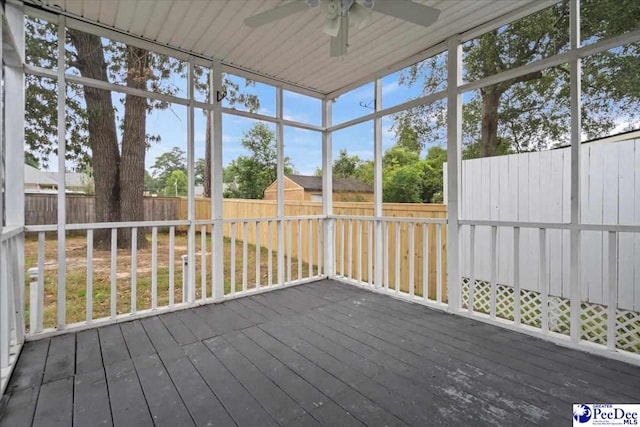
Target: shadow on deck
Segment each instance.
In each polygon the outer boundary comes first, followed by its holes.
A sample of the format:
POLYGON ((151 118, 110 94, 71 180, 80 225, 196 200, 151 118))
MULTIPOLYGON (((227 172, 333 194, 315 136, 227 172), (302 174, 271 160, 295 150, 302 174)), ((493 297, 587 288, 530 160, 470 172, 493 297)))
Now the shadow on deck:
POLYGON ((640 368, 561 347, 540 340, 461 317, 446 314, 327 280, 231 301, 27 343, 2 401, 0 426, 82 426, 99 425, 140 426, 239 425, 243 426, 310 425, 568 425, 571 421, 572 403, 640 402, 640 368))

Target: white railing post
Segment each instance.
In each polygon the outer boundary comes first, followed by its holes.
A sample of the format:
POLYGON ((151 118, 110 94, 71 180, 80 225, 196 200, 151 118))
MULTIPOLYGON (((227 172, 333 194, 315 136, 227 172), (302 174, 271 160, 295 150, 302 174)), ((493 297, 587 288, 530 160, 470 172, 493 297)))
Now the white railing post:
POLYGON ((513 230, 514 236, 513 242, 514 246, 513 250, 514 262, 513 268, 514 274, 513 278, 514 296, 514 301, 513 305, 514 309, 514 323, 519 326, 521 322, 521 296, 520 273, 520 228, 515 226, 513 230))
MULTIPOLYGON (((581 306, 580 269, 581 233, 578 227, 581 221, 580 208, 580 172, 581 168, 580 160, 581 122, 581 59, 576 55, 570 61, 570 97, 571 119, 571 219, 570 242, 570 334, 572 343, 579 344, 581 331, 580 310, 581 306)), ((571 0, 570 5, 570 49, 576 49, 581 46, 580 33, 580 0, 571 0)))
POLYGON ((188 183, 187 204, 188 205, 187 212, 189 222, 188 237, 188 270, 187 295, 187 301, 192 304, 195 300, 196 290, 196 260, 196 222, 195 199, 195 167, 194 124, 194 61, 191 57, 188 64, 188 88, 187 131, 187 179, 188 183))
POLYGON ((470 271, 468 285, 468 310, 471 314, 474 310, 475 288, 475 225, 470 225, 470 255, 469 259, 470 271))
POLYGON ((36 301, 37 306, 36 308, 37 312, 35 329, 31 329, 31 333, 42 331, 43 327, 44 296, 44 286, 45 280, 44 281, 45 248, 45 233, 41 231, 38 235, 38 266, 37 264, 38 278, 37 291, 38 297, 36 301))
MULTIPOLYGON (((383 273, 382 269, 384 252, 383 249, 383 225, 379 218, 383 217, 382 162, 382 117, 377 117, 374 121, 374 215, 377 219, 375 223, 375 277, 374 282, 376 288, 380 288, 382 284, 383 273)), ((382 81, 379 77, 375 82, 375 112, 382 110, 382 81)))
POLYGON ((37 267, 33 267, 28 269, 28 275, 30 280, 29 287, 29 324, 30 332, 33 333, 37 330, 39 310, 38 303, 38 284, 39 280, 37 267))
MULTIPOLYGON (((221 301, 224 297, 224 241, 222 220, 223 216, 223 167, 222 134, 222 107, 216 96, 217 92, 223 93, 222 82, 222 63, 216 59, 213 63, 210 75, 209 88, 209 101, 213 106, 213 111, 209 112, 209 120, 212 125, 210 146, 211 158, 211 181, 210 185, 211 191, 211 218, 214 222, 212 233, 212 264, 211 262, 213 288, 212 293, 214 301, 221 301)), ((236 250, 232 246, 232 251, 236 250)))
MULTIPOLYGON (((459 245, 460 193, 461 145, 462 123, 462 96, 458 92, 458 86, 462 84, 462 49, 458 35, 448 39, 448 52, 447 67, 448 71, 447 88, 448 93, 447 102, 447 191, 448 198, 447 226, 447 282, 449 310, 456 312, 460 309, 460 300, 461 278, 459 266, 459 245)), ((438 248, 439 253, 442 248, 438 248)))
POLYGON ((618 292, 618 253, 617 240, 618 234, 614 231, 608 231, 608 255, 606 263, 607 267, 607 284, 608 288, 607 309, 607 348, 612 351, 616 350, 617 320, 618 292))
POLYGON ((539 233, 539 287, 541 294, 541 326, 543 334, 549 332, 549 290, 550 286, 548 278, 546 274, 547 272, 547 252, 546 247, 547 241, 545 228, 540 228, 539 233))
POLYGON ((188 301, 188 296, 187 296, 190 278, 189 280, 189 264, 191 261, 188 255, 181 255, 182 267, 182 303, 188 301))
POLYGON ((331 126, 332 118, 331 99, 325 98, 322 102, 323 106, 322 111, 322 125, 325 129, 322 134, 322 170, 323 174, 322 179, 322 213, 325 218, 324 225, 324 248, 323 252, 324 256, 324 273, 329 279, 335 275, 335 220, 329 217, 333 215, 332 166, 332 132, 325 130, 331 126))
POLYGON ((8 245, 4 242, 0 242, 0 263, 2 263, 3 268, 0 269, 0 369, 4 370, 9 364, 10 338, 10 315, 9 292, 9 277, 8 270, 9 264, 8 245))
MULTIPOLYGON (((277 222, 277 285, 283 285, 285 282, 285 232, 283 220, 284 214, 284 199, 285 195, 284 188, 284 130, 282 122, 283 116, 283 91, 281 86, 276 87, 276 116, 277 122, 276 126, 277 130, 276 146, 277 156, 277 206, 276 210, 277 222)), ((288 258, 290 262, 291 250, 289 246, 289 256, 288 258)))

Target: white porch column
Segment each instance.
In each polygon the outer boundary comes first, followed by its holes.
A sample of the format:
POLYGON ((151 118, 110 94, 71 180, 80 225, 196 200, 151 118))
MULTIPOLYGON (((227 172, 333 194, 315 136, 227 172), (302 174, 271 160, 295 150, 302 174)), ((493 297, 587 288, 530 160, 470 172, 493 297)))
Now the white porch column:
MULTIPOLYGON (((382 178, 382 117, 376 117, 374 121, 374 216, 380 219, 383 215, 383 207, 382 203, 383 199, 382 178)), ((374 284, 377 289, 382 286, 383 271, 382 267, 384 263, 383 254, 383 223, 378 219, 375 224, 375 247, 374 284)), ((375 111, 378 112, 382 109, 382 81, 379 77, 375 82, 375 111)))
MULTIPOLYGON (((0 114, 0 235, 4 222, 4 180, 5 176, 4 169, 4 125, 3 127, 4 119, 3 114, 0 114)), ((4 19, 3 17, 4 13, 0 9, 0 66, 2 66, 3 60, 3 31, 4 19)), ((3 111, 3 104, 4 98, 1 88, 0 90, 0 112, 3 111)), ((0 263, 2 259, 2 245, 0 245, 0 263)), ((2 70, 0 70, 0 80, 2 77, 2 70)), ((0 264, 0 269, 1 271, 4 267, 0 264)))
MULTIPOLYGON (((580 276, 580 264, 581 234, 579 229, 577 228, 581 221, 580 206, 580 174, 581 166, 580 162, 581 128, 581 59, 575 54, 570 61, 570 97, 571 119, 571 216, 570 249, 570 337, 572 342, 577 344, 580 340, 581 331, 580 310, 581 303, 580 276)), ((580 0, 572 0, 570 7, 570 49, 576 49, 580 47, 580 0)))
POLYGON ((224 254, 223 231, 223 164, 222 127, 222 103, 217 101, 217 92, 222 93, 222 65, 220 61, 214 61, 210 72, 209 89, 209 102, 213 104, 213 111, 208 111, 210 122, 213 126, 210 144, 211 160, 211 180, 210 184, 211 192, 211 214, 214 221, 212 240, 212 259, 211 263, 213 287, 213 297, 215 301, 221 301, 224 296, 224 254))
MULTIPOLYGON (((460 194, 461 146, 462 120, 462 96, 457 89, 462 82, 462 48, 457 35, 448 39, 448 72, 447 89, 448 93, 447 102, 447 184, 448 204, 447 221, 448 219, 447 236, 447 283, 449 311, 458 311, 460 307, 461 277, 459 267, 459 230, 460 208, 459 204, 460 194)), ((441 247, 435 250, 441 251, 441 247)))
MULTIPOLYGON (((6 180, 5 184, 6 200, 12 202, 6 204, 6 225, 24 225, 24 105, 25 101, 24 92, 24 76, 21 63, 10 62, 5 69, 5 99, 11 107, 5 109, 5 174, 6 180)), ((9 31, 12 35, 20 61, 24 60, 24 16, 22 6, 8 2, 5 6, 5 13, 9 31)), ((4 43, 12 43, 6 39, 4 43)))
MULTIPOLYGON (((1 40, 0 49, 4 49, 5 45, 14 51, 10 58, 3 57, 6 65, 4 79, 5 101, 11 108, 5 108, 4 124, 5 128, 4 142, 5 156, 4 172, 5 182, 5 213, 6 225, 24 226, 24 118, 25 106, 23 65, 25 54, 24 16, 22 4, 6 3, 5 8, 6 27, 10 40, 1 40)), ((15 286, 15 283, 8 283, 19 293, 15 308, 16 312, 15 331, 17 341, 22 343, 24 335, 24 286, 15 286)), ((24 260, 23 256, 24 240, 23 236, 17 239, 17 247, 13 254, 18 257, 17 263, 18 267, 13 277, 19 284, 24 283, 24 260)), ((12 320, 9 312, 0 313, 0 323, 6 325, 12 320)), ((2 293, 2 298, 9 298, 11 294, 6 286, 2 293)), ((0 266, 0 270, 6 271, 6 266, 0 266)), ((9 342, 3 337, 3 343, 9 342)), ((11 255, 11 251, 3 256, 11 255)), ((1 328, 5 333, 8 329, 1 328)), ((1 364, 6 367, 5 361, 1 364)))
POLYGON ((195 220, 195 198, 194 189, 195 185, 194 168, 195 159, 194 136, 194 79, 194 63, 192 57, 188 64, 188 88, 187 129, 187 179, 188 183, 187 206, 187 216, 190 223, 188 231, 188 267, 188 275, 186 302, 192 303, 195 301, 196 275, 195 263, 196 259, 195 252, 196 227, 195 220))
POLYGON ((332 118, 332 101, 326 98, 322 102, 322 125, 325 129, 322 135, 322 196, 323 216, 325 217, 324 226, 324 272, 327 277, 331 277, 335 275, 335 266, 334 221, 326 217, 333 215, 332 180, 332 132, 325 130, 331 126, 332 118))
MULTIPOLYGON (((284 260, 285 254, 285 247, 284 224, 283 220, 284 216, 284 146, 284 130, 282 121, 283 117, 283 90, 281 85, 276 88, 276 117, 277 121, 276 125, 277 131, 276 149, 277 153, 277 213, 277 282, 280 286, 285 283, 285 264, 284 260)), ((289 255, 291 255, 291 248, 288 248, 290 252, 289 255)))

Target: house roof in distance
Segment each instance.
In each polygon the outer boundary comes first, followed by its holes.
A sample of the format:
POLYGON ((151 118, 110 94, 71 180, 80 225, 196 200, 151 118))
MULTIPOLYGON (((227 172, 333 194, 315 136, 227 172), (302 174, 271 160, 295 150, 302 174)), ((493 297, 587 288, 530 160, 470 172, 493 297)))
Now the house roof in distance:
POLYGON ((52 186, 57 187, 57 181, 48 176, 46 172, 41 171, 29 165, 25 164, 24 167, 24 178, 25 184, 38 185, 52 186))
MULTIPOLYGON (((352 178, 333 178, 333 191, 338 192, 373 193, 373 188, 371 185, 364 183, 352 178)), ((311 191, 322 191, 322 177, 317 176, 289 174, 285 176, 305 189, 311 191)))

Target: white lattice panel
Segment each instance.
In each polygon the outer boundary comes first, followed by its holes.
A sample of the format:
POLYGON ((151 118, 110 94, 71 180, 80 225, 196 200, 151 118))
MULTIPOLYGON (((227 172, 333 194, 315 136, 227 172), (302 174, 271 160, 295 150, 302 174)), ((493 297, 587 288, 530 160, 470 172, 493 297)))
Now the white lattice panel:
POLYGON ((521 323, 530 326, 540 328, 541 326, 541 297, 539 292, 525 290, 521 290, 521 300, 520 304, 521 312, 521 323))
POLYGON ((475 289, 474 294, 474 311, 481 312, 489 315, 490 311, 491 287, 487 282, 481 281, 476 281, 475 289))
POLYGON ((607 310, 606 306, 597 304, 583 303, 581 305, 581 327, 582 331, 581 335, 581 339, 600 344, 606 345, 607 335, 607 310))
POLYGON ((617 310, 617 330, 616 328, 617 348, 633 352, 640 353, 640 313, 634 311, 622 310, 617 310))
POLYGON ((549 330, 555 332, 567 335, 570 333, 570 301, 564 298, 553 296, 549 296, 549 330))
MULTIPOLYGON (((583 302, 580 308, 581 339, 590 342, 603 345, 607 345, 608 314, 606 306, 599 304, 583 302)), ((618 309, 616 321, 616 344, 618 349, 636 353, 640 353, 640 313, 633 311, 618 309)), ((571 312, 569 299, 550 295, 548 299, 549 331, 569 335, 571 312)), ((542 318, 542 298, 539 292, 527 290, 521 290, 520 297, 520 307, 521 323, 532 327, 541 328, 542 318)), ((513 320, 514 316, 514 291, 512 287, 500 284, 496 288, 496 317, 513 320)), ((491 305, 491 288, 488 282, 482 281, 476 281, 474 295, 474 311, 489 314, 491 305)), ((464 278, 462 282, 462 306, 466 309, 469 303, 469 278, 464 278)))
POLYGON ((514 292, 513 288, 508 286, 502 285, 497 285, 496 290, 496 316, 504 319, 513 320, 514 318, 514 292))

